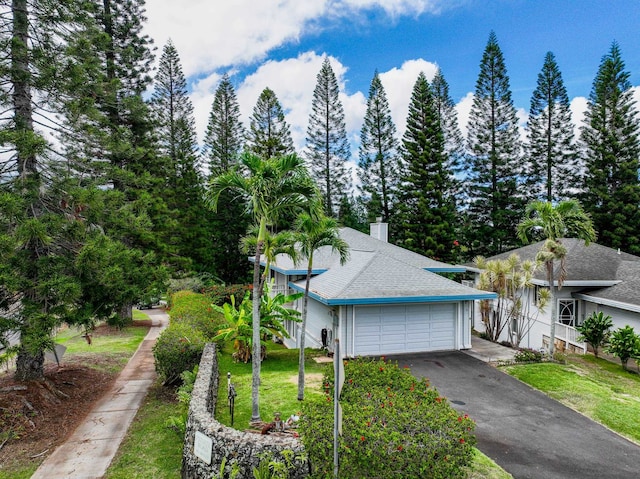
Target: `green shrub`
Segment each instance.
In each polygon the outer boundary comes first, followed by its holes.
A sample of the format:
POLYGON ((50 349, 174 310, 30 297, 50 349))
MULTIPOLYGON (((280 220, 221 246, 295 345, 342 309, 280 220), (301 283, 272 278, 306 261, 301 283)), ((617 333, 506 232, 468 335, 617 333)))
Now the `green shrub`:
POLYGON ((199 364, 206 340, 203 333, 187 324, 181 323, 174 323, 162 331, 155 344, 153 350, 156 371, 165 384, 176 384, 180 382, 180 377, 183 371, 191 371, 195 366, 199 364))
POLYGON ((201 277, 195 276, 180 278, 170 280, 167 292, 168 295, 171 296, 175 293, 181 291, 185 291, 200 292, 205 288, 205 283, 201 277))
POLYGON ((607 345, 610 337, 610 330, 613 325, 611 316, 607 315, 605 316, 603 312, 593 312, 590 316, 585 319, 582 325, 577 326, 576 330, 582 334, 578 337, 578 341, 585 341, 591 345, 593 349, 595 357, 598 357, 599 348, 607 345))
POLYGON ((224 317, 212 307, 211 300, 206 296, 202 294, 189 291, 180 291, 172 295, 171 300, 171 306, 169 313, 171 323, 182 323, 187 324, 203 333, 207 339, 211 340, 217 333, 220 328, 224 323, 224 317))
POLYGON ((242 298, 245 296, 246 292, 251 290, 252 285, 236 284, 226 286, 221 284, 211 285, 203 289, 202 293, 209 297, 210 301, 214 304, 220 306, 230 302, 231 296, 238 298, 242 298))
POLYGON ((632 327, 627 324, 624 328, 620 328, 612 333, 610 339, 610 343, 606 351, 611 354, 619 358, 624 369, 627 369, 628 360, 631 358, 640 356, 640 336, 637 335, 632 327))
POLYGON ((522 348, 518 350, 514 356, 514 362, 542 362, 542 353, 539 351, 527 348, 522 348))
MULTIPOLYGON (((345 381, 340 402, 343 412, 342 435, 339 440, 340 479, 357 479, 365 477, 406 478, 428 477, 437 479, 462 478, 465 474, 462 468, 472 461, 475 438, 472 434, 474 423, 467 415, 461 416, 426 380, 418 381, 409 371, 398 368, 397 364, 383 361, 353 360, 345 365, 345 381)), ((312 467, 312 478, 331 478, 333 471, 333 373, 331 369, 323 384, 327 396, 319 401, 304 401, 300 424, 300 434, 312 467)))
POLYGON ((171 415, 165 422, 165 426, 176 431, 179 436, 183 438, 186 432, 186 428, 188 417, 189 406, 193 389, 198 373, 199 365, 196 365, 192 371, 183 371, 180 376, 182 384, 176 392, 177 399, 180 405, 179 415, 171 415))

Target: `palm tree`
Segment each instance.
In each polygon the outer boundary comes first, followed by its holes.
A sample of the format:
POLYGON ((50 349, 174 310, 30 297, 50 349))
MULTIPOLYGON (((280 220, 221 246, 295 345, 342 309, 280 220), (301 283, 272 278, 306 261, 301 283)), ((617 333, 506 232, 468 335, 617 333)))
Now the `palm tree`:
POLYGON ((268 226, 276 223, 278 219, 286 215, 296 215, 316 194, 317 190, 310 177, 303 160, 294 154, 264 159, 250 153, 244 153, 236 167, 212 179, 210 183, 209 202, 215 210, 221 193, 226 190, 230 190, 238 194, 245 201, 247 209, 258 226, 258 233, 256 242, 254 260, 252 315, 252 423, 260 422, 259 403, 260 368, 261 364, 260 331, 260 309, 262 292, 261 288, 260 261, 268 226))
POLYGON ((557 318, 557 289, 561 288, 566 278, 566 249, 561 241, 562 238, 571 237, 584 240, 586 245, 595 240, 596 235, 591 218, 582 208, 579 202, 574 200, 565 200, 554 206, 551 202, 541 201, 531 202, 526 209, 525 217, 517 226, 518 236, 524 243, 528 243, 533 239, 546 239, 543 247, 535 258, 544 263, 546 268, 547 280, 551 293, 551 316, 549 354, 553 356, 555 337, 555 325, 557 318), (558 277, 554 278, 555 260, 561 261, 558 277))
POLYGON ((324 246, 328 246, 339 255, 341 265, 348 260, 348 244, 340 238, 336 221, 324 215, 321 208, 316 208, 317 213, 304 213, 299 216, 296 225, 296 243, 301 257, 307 259, 307 269, 303 302, 299 349, 298 396, 298 400, 304 400, 304 392, 305 370, 304 366, 307 312, 310 282, 312 270, 314 252, 324 246))
MULTIPOLYGON (((264 290, 270 271, 271 265, 275 260, 277 255, 282 254, 290 257, 293 262, 297 261, 298 255, 295 245, 295 238, 293 232, 287 230, 276 233, 272 233, 267 229, 263 242, 262 251, 266 259, 265 268, 262 274, 259 288, 262 294, 264 294, 264 290)), ((242 248, 243 252, 254 251, 257 243, 259 234, 258 227, 254 227, 249 234, 241 239, 242 248)))

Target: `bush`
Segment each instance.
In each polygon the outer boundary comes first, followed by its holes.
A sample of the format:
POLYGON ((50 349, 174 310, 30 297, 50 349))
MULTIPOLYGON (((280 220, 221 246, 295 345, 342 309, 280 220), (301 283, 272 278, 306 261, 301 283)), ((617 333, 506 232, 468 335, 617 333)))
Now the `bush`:
POLYGON ((527 348, 520 348, 514 356, 514 362, 541 362, 543 357, 541 352, 539 351, 527 348))
POLYGON ((599 348, 608 344, 610 334, 610 330, 613 325, 611 316, 607 315, 605 316, 603 312, 593 312, 590 316, 585 319, 582 325, 577 326, 576 330, 581 333, 581 337, 576 338, 580 341, 585 341, 591 345, 593 349, 595 357, 598 357, 599 348))
POLYGON ((174 293, 181 291, 185 291, 200 292, 204 289, 205 285, 204 281, 201 277, 195 276, 190 277, 180 278, 170 280, 167 293, 170 298, 174 293))
MULTIPOLYGON (((341 402, 343 413, 343 434, 340 438, 340 477, 344 479, 357 479, 365 477, 408 478, 426 477, 439 479, 464 477, 463 467, 471 463, 475 438, 472 434, 474 423, 467 415, 461 416, 424 380, 420 381, 413 377, 408 370, 401 370, 397 364, 383 361, 353 360, 345 365, 346 380, 342 391, 341 402)), ((311 463, 311 478, 331 478, 333 467, 333 370, 324 379, 326 398, 317 401, 306 401, 303 405, 299 432, 311 463)))
POLYGON ((195 366, 199 364, 206 341, 203 333, 187 324, 181 323, 173 323, 161 332, 153 348, 153 352, 155 361, 155 368, 158 375, 166 384, 174 385, 179 383, 182 371, 191 371, 195 366))
POLYGON ((232 295, 236 298, 242 298, 245 296, 246 292, 251 290, 252 285, 237 284, 225 286, 225 285, 218 284, 216 285, 211 285, 203 289, 202 293, 208 297, 213 304, 220 306, 230 302, 232 295))
POLYGON ((627 324, 624 328, 620 328, 611 334, 610 343, 606 351, 620 359, 623 369, 627 369, 628 360, 631 358, 640 356, 640 336, 637 335, 632 327, 627 324))
POLYGON ((171 323, 182 323, 187 324, 203 333, 207 339, 211 340, 217 334, 219 329, 224 323, 224 319, 222 315, 213 309, 210 299, 206 296, 202 294, 189 291, 180 291, 172 295, 171 300, 172 305, 169 312, 171 323))

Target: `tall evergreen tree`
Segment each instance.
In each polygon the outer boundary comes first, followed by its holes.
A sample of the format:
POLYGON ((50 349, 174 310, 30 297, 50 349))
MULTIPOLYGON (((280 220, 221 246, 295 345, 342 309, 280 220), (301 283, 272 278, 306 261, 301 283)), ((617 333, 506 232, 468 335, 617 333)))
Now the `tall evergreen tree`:
POLYGON ((359 151, 358 174, 361 181, 361 190, 366 199, 369 220, 373 221, 376 217, 381 216, 384 222, 389 222, 393 210, 398 179, 398 142, 396 138, 396 129, 392 119, 385 90, 376 70, 370 85, 367 107, 361 132, 361 141, 359 151))
MULTIPOLYGON (((144 292, 164 276, 157 264, 169 262, 176 252, 169 241, 174 223, 163 196, 172 169, 167 157, 157 154, 158 146, 153 135, 154 125, 148 104, 142 98, 151 80, 149 73, 152 60, 151 39, 142 33, 142 25, 145 20, 143 0, 94 0, 83 4, 87 10, 80 24, 76 28, 69 49, 75 61, 70 64, 79 100, 65 102, 62 106, 68 125, 62 138, 66 155, 82 168, 84 181, 93 181, 101 186, 99 202, 102 206, 91 209, 88 213, 93 221, 100 224, 103 234, 120 244, 120 248, 111 248, 116 254, 125 249, 131 251, 129 269, 136 269, 140 274, 127 277, 129 282, 109 297, 119 298, 117 308, 121 317, 131 317, 131 307, 144 292)), ((115 283, 106 282, 101 289, 115 288, 115 283)), ((85 299, 89 305, 93 302, 90 297, 85 299)), ((104 240, 96 237, 96 245, 104 240)), ((101 297, 94 302, 97 308, 101 297)))
POLYGON ((502 52, 498 44, 496 34, 492 31, 482 57, 470 116, 468 134, 468 146, 470 154, 468 159, 466 185, 468 200, 466 210, 465 241, 473 257, 478 254, 490 256, 517 246, 516 226, 523 213, 525 202, 519 191, 519 179, 522 175, 521 148, 516 111, 512 101, 509 80, 502 52))
MULTIPOLYGON (((0 103, 5 113, 0 121, 2 152, 0 156, 0 295, 0 346, 6 348, 5 353, 17 353, 16 376, 19 380, 44 379, 44 351, 53 346, 51 332, 61 323, 89 325, 94 318, 84 306, 82 299, 83 284, 80 280, 76 260, 92 227, 85 217, 86 200, 93 193, 79 188, 77 176, 70 181, 57 170, 57 165, 64 162, 39 129, 46 119, 54 130, 60 126, 48 112, 56 110, 59 102, 68 100, 77 94, 64 72, 65 66, 73 62, 67 55, 69 35, 84 16, 84 4, 73 2, 14 0, 4 4, 0 33, 0 43, 5 54, 0 58, 0 103), (7 337, 19 332, 19 344, 8 345, 7 337)), ((70 163, 68 175, 77 173, 70 163)))
MULTIPOLYGON (((449 86, 439 67, 431 83, 431 86, 438 116, 445 141, 445 149, 448 159, 448 168, 454 175, 460 173, 462 169, 465 155, 465 146, 464 139, 458 124, 458 118, 455 103, 451 97, 449 91, 449 86)), ((457 182, 453 184, 458 187, 457 182)))
POLYGON ((346 134, 343 106, 339 99, 339 92, 338 83, 328 58, 325 58, 318 74, 312 102, 312 109, 307 130, 306 149, 306 157, 310 167, 311 175, 317 183, 323 197, 325 213, 332 218, 337 216, 340 200, 350 189, 351 172, 346 163, 350 156, 350 149, 346 134))
POLYGON ((538 75, 537 86, 532 95, 528 123, 528 156, 527 189, 533 199, 542 199, 554 203, 576 195, 576 174, 578 170, 576 145, 575 147, 569 100, 559 67, 552 52, 547 52, 542 69, 538 75))
POLYGON ((629 79, 618 43, 613 42, 609 52, 603 57, 590 94, 581 138, 585 148, 585 161, 584 192, 582 202, 586 211, 590 213, 601 244, 636 254, 640 253, 640 184, 638 178, 640 163, 639 126, 629 79))
POLYGON ((266 87, 261 93, 254 107, 250 121, 250 125, 246 139, 247 149, 251 152, 265 159, 271 158, 293 153, 295 152, 289 126, 285 119, 284 111, 275 93, 270 88, 266 87))
MULTIPOLYGON (((241 202, 236 201, 234 193, 224 190, 219 197, 217 210, 207 212, 212 229, 211 243, 210 247, 213 261, 213 271, 217 277, 228 283, 246 282, 249 272, 249 264, 245 255, 239 248, 240 241, 246 234, 251 220, 241 202)), ((203 154, 213 177, 226 173, 237 164, 243 145, 244 131, 240 118, 240 111, 235 91, 226 73, 217 88, 209 117, 204 143, 203 154)))
POLYGON ((407 128, 403 138, 403 171, 399 188, 399 208, 397 231, 399 242, 403 247, 427 256, 444 261, 454 260, 453 246, 455 239, 456 205, 451 186, 453 180, 451 172, 446 168, 448 164, 444 138, 433 93, 424 73, 420 73, 413 88, 407 120, 407 128))
POLYGON ((198 147, 192 103, 188 96, 187 86, 177 50, 170 40, 164 47, 155 79, 151 104, 156 125, 155 132, 159 147, 157 153, 166 159, 167 175, 165 187, 161 192, 174 223, 173 231, 168 239, 178 255, 172 261, 175 268, 209 271, 211 267, 209 236, 210 228, 206 216, 203 181, 198 162, 198 147))
POLYGON ((208 164, 209 169, 214 177, 217 170, 226 171, 237 162, 243 146, 244 136, 244 129, 240 117, 240 110, 235 90, 227 74, 224 74, 216 90, 209 117, 203 145, 203 154, 208 164))

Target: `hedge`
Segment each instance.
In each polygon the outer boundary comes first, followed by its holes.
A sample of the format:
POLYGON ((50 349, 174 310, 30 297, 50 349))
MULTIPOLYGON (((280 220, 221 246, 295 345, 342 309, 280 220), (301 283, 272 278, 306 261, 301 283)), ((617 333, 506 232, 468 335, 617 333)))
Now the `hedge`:
MULTIPOLYGON (((343 413, 342 435, 339 440, 340 469, 339 474, 340 479, 386 478, 408 478, 427 477, 437 479, 461 478, 465 476, 463 468, 472 462, 475 437, 471 434, 476 424, 466 415, 461 415, 425 380, 420 381, 413 377, 409 370, 401 369, 394 363, 377 360, 358 359, 345 362, 345 381, 340 402, 343 413)), ((333 369, 322 382, 327 396, 319 401, 308 401, 303 404, 300 433, 312 467, 311 479, 333 478, 333 369)))
POLYGON ((207 340, 201 331, 195 329, 188 324, 179 322, 171 324, 161 332, 156 342, 153 347, 153 351, 155 362, 155 368, 160 379, 166 384, 175 384, 179 383, 181 374, 185 371, 191 371, 200 361, 207 340))
POLYGON ((225 321, 222 315, 213 309, 210 298, 202 294, 189 291, 180 291, 175 293, 171 297, 171 306, 169 313, 171 323, 184 323, 202 332, 206 338, 210 340, 217 335, 218 331, 225 321))

